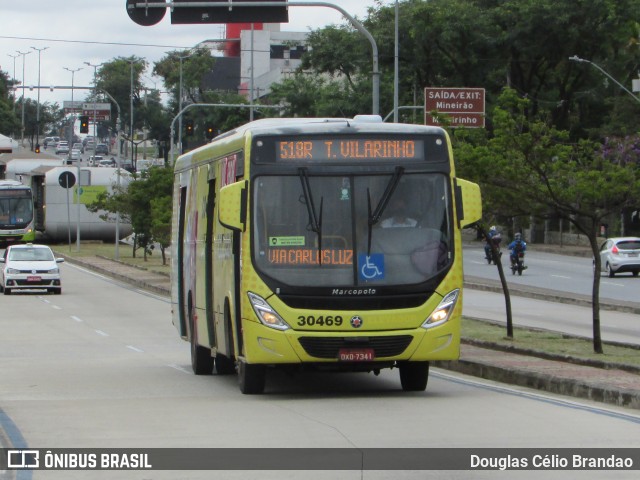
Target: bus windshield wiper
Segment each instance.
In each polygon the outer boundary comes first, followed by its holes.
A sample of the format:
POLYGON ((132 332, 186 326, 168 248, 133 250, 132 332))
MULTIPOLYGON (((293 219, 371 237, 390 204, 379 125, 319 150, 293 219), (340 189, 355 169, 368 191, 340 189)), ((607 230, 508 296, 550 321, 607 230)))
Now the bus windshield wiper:
POLYGON ((299 174, 300 178, 306 205, 309 217, 309 226, 310 230, 316 233, 318 238, 318 261, 321 266, 322 264, 322 228, 323 206, 323 198, 321 195, 319 216, 316 212, 315 206, 309 183, 308 173, 306 168, 299 168, 299 174))
POLYGON ((378 203, 374 212, 371 211, 371 198, 369 189, 367 189, 368 213, 368 241, 367 256, 370 256, 372 235, 372 227, 379 222, 383 213, 387 206, 391 197, 397 186, 404 172, 404 167, 397 166, 392 177, 388 183, 383 194, 378 203))

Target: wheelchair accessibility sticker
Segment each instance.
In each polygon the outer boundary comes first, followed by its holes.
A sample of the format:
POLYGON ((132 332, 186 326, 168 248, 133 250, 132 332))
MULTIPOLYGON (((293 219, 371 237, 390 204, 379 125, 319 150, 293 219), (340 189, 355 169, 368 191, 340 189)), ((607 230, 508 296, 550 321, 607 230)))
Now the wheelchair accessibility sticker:
POLYGON ((371 254, 369 257, 365 254, 358 254, 359 276, 360 280, 368 281, 384 279, 384 254, 371 254))

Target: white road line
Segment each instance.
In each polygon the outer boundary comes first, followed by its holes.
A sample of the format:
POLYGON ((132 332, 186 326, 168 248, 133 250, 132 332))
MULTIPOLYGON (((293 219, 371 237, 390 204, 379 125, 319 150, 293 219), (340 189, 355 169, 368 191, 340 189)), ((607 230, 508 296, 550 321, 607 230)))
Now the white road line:
POLYGON ((570 279, 572 278, 568 276, 557 275, 553 275, 552 273, 551 277, 557 278, 570 279))
POLYGON ((143 350, 131 345, 127 345, 127 348, 134 351, 138 353, 144 353, 144 350, 143 350))
POLYGON ((101 330, 95 330, 96 333, 102 336, 108 337, 109 335, 109 334, 101 330))
POLYGON ((53 309, 62 310, 62 307, 61 307, 57 305, 52 305, 52 307, 53 309))
POLYGON ((79 323, 83 322, 83 320, 76 316, 71 316, 72 319, 79 323))
POLYGON ((175 369, 184 373, 191 374, 191 371, 180 366, 175 364, 170 364, 169 367, 175 369))
POLYGON ((613 283, 615 282, 602 281, 601 284, 603 284, 615 286, 624 287, 625 285, 626 284, 613 283))

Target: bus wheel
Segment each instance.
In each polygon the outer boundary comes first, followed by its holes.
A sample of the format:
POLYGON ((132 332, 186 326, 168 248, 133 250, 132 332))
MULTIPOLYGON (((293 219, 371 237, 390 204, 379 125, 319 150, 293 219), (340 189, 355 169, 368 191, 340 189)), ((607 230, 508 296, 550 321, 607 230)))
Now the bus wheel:
POLYGON ((266 373, 266 368, 264 365, 248 364, 241 360, 238 361, 238 380, 240 389, 243 394, 259 394, 263 392, 265 387, 266 373))
POLYGON ((214 363, 213 358, 211 355, 211 349, 198 345, 195 324, 192 306, 189 309, 189 320, 191 329, 190 336, 191 356, 191 360, 193 372, 197 375, 212 375, 214 363))
POLYGON ((11 294, 11 290, 8 288, 4 287, 3 291, 4 295, 9 295, 11 294))
POLYGON ((429 372, 429 362, 401 362, 399 365, 401 383, 403 391, 424 391, 427 385, 429 372))
POLYGON ((229 375, 235 373, 235 362, 230 358, 226 356, 221 354, 217 354, 215 358, 215 367, 217 375, 229 375))

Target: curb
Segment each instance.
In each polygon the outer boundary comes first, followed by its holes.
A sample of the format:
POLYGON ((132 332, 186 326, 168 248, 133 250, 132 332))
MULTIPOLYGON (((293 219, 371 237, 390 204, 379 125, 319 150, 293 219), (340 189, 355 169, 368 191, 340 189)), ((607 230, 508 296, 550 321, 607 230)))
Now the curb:
POLYGON ((442 361, 434 362, 434 366, 461 373, 493 381, 545 391, 551 393, 580 398, 627 408, 640 409, 640 395, 638 391, 623 389, 613 389, 590 384, 577 379, 566 379, 533 372, 525 372, 462 359, 455 361, 442 361))

